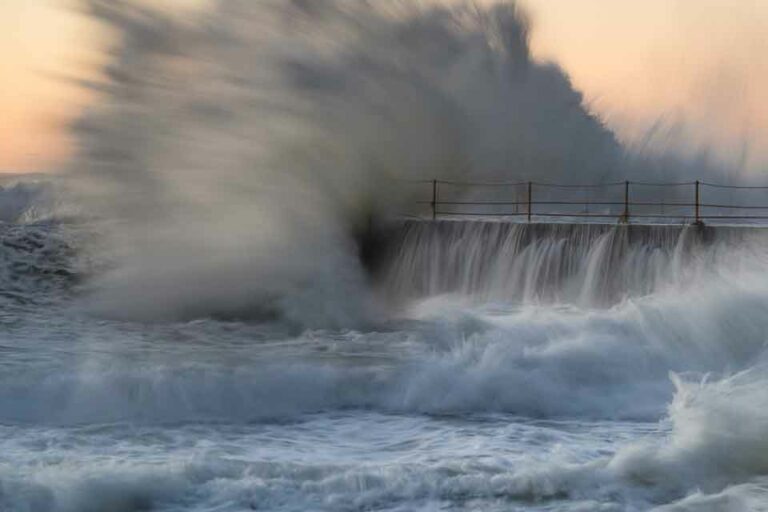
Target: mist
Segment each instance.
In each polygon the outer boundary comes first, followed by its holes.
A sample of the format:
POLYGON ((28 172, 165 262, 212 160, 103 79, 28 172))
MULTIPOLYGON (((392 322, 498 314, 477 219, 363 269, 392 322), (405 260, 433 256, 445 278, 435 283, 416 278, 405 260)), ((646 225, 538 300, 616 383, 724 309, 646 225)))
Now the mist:
POLYGON ((100 98, 75 124, 80 150, 69 172, 84 208, 105 222, 115 268, 92 282, 91 306, 106 315, 148 319, 187 318, 213 314, 280 317, 305 325, 350 325, 368 318, 376 308, 359 261, 356 237, 373 219, 395 214, 414 197, 400 180, 464 177, 495 179, 509 177, 562 181, 601 181, 622 174, 623 151, 610 131, 582 106, 582 97, 556 65, 534 62, 529 49, 530 26, 526 15, 513 1, 483 8, 470 4, 437 7, 419 2, 283 1, 252 2, 228 0, 196 13, 176 14, 154 11, 130 2, 90 1, 89 15, 111 27, 117 37, 95 87, 100 98))

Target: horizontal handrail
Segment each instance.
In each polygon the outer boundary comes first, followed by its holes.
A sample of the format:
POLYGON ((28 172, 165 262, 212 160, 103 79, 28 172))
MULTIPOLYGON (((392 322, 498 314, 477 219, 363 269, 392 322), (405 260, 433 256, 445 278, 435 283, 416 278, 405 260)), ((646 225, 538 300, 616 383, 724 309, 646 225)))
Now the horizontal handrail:
POLYGON ((720 185, 701 181, 683 182, 652 182, 630 181, 589 184, 564 184, 529 181, 501 182, 468 182, 435 179, 427 181, 411 181, 431 185, 432 195, 430 200, 417 200, 415 204, 430 205, 433 219, 440 215, 463 216, 526 216, 529 222, 534 217, 617 218, 621 222, 628 222, 632 219, 663 219, 689 221, 701 223, 705 220, 745 220, 768 219, 768 204, 755 204, 752 200, 742 204, 733 201, 733 193, 723 201, 717 201, 718 197, 712 197, 709 202, 701 198, 702 187, 742 190, 750 189, 768 191, 768 186, 720 185), (492 197, 485 199, 476 197, 482 192, 476 191, 469 197, 456 197, 462 192, 454 187, 460 187, 469 192, 474 187, 526 187, 513 193, 509 200, 498 196, 509 192, 494 192, 492 197), (632 192, 638 187, 676 187, 672 201, 654 200, 645 197, 648 193, 642 193, 638 200, 632 199, 632 192), (559 198, 556 194, 566 194, 570 192, 541 191, 541 189, 603 189, 622 186, 623 190, 622 200, 606 198, 605 195, 618 192, 588 192, 586 199, 582 193, 574 197, 559 198), (441 185, 449 187, 449 198, 440 198, 441 185), (681 195, 689 193, 692 200, 687 201, 681 195), (574 207, 583 207, 585 211, 571 211, 574 207), (690 193, 680 187, 693 187, 690 193), (492 207, 499 211, 486 211, 492 207), (597 211, 589 211, 593 206, 597 211))
MULTIPOLYGON (((518 206, 527 205, 527 202, 519 201, 515 202, 499 201, 488 201, 484 202, 476 201, 439 201, 434 203, 437 206, 444 205, 448 206, 452 205, 479 206, 485 205, 494 206, 504 205, 511 206, 518 206)), ((531 204, 538 205, 545 205, 582 206, 586 205, 593 206, 621 206, 625 204, 624 202, 602 202, 572 201, 535 201, 531 204)), ((670 207, 695 207, 697 203, 675 203, 653 202, 635 202, 629 201, 628 206, 647 206, 670 207)), ((704 203, 697 205, 703 208, 730 209, 764 209, 768 210, 768 205, 763 206, 751 205, 727 205, 704 203)), ((416 204, 434 204, 430 201, 417 201, 416 204)))
POLYGON ((498 187, 513 186, 524 186, 529 183, 524 181, 518 182, 468 182, 462 181, 444 180, 430 180, 429 183, 432 183, 434 181, 438 184, 446 185, 465 186, 493 187, 500 186, 498 187))
MULTIPOLYGON (((698 182, 694 181, 674 182, 655 182, 628 180, 623 181, 596 183, 558 183, 538 181, 512 181, 508 182, 502 181, 496 182, 448 180, 442 179, 397 179, 398 182, 417 184, 431 184, 435 182, 442 185, 473 186, 524 186, 530 183, 536 186, 543 187, 580 188, 591 188, 621 186, 627 184, 639 186, 663 187, 684 186, 693 186, 698 182)), ((699 185, 713 188, 742 189, 768 190, 768 185, 735 185, 719 184, 702 181, 698 181, 699 185)))
POLYGON ((716 184, 705 182, 700 182, 701 185, 713 188, 732 189, 739 189, 743 190, 745 189, 764 190, 768 190, 768 186, 764 186, 762 185, 758 186, 742 185, 732 185, 716 184))

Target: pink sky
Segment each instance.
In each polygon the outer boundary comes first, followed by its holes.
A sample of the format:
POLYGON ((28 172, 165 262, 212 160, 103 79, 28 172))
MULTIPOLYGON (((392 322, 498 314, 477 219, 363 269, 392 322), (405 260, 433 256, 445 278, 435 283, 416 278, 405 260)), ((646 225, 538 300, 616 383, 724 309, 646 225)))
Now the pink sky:
MULTIPOLYGON (((667 125, 683 126, 679 142, 687 142, 693 149, 702 145, 727 155, 749 147, 750 165, 759 169, 768 159, 768 22, 768 2, 760 0, 523 0, 534 20, 533 46, 537 57, 558 62, 570 74, 576 86, 584 92, 588 103, 628 142, 636 141, 655 120, 663 119, 667 125)), ((30 171, 54 169, 71 151, 65 123, 89 101, 86 94, 75 86, 67 85, 60 75, 80 76, 100 59, 96 47, 106 36, 73 10, 74 0, 1 0, 0 11, 0 171, 30 171)), ((202 0, 162 0, 166 2, 191 3, 202 0)))

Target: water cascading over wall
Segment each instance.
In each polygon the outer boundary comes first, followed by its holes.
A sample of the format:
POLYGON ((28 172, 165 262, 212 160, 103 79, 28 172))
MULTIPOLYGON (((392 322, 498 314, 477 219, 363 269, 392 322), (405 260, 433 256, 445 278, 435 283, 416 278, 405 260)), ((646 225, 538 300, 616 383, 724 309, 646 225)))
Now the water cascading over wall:
POLYGON ((443 294, 460 294, 481 302, 526 303, 559 303, 603 307, 612 305, 626 297, 646 295, 670 286, 678 287, 694 283, 717 261, 727 256, 732 248, 743 245, 747 240, 759 239, 761 231, 722 227, 613 225, 603 224, 532 224, 459 220, 423 221, 404 221, 390 232, 388 254, 378 274, 388 295, 401 301, 443 294))

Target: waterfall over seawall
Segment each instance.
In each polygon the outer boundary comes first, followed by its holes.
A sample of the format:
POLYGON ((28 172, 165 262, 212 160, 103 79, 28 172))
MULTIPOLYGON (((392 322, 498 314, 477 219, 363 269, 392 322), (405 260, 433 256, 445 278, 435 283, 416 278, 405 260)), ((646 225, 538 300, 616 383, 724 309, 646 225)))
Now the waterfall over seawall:
POLYGON ((389 296, 398 299, 407 299, 453 293, 469 296, 478 301, 516 303, 563 303, 590 306, 609 306, 629 296, 645 295, 669 286, 680 287, 693 283, 725 258, 735 258, 733 249, 754 247, 754 243, 766 238, 760 228, 648 225, 568 224, 535 224, 458 220, 420 221, 404 221, 390 233, 387 257, 378 274, 389 296))

